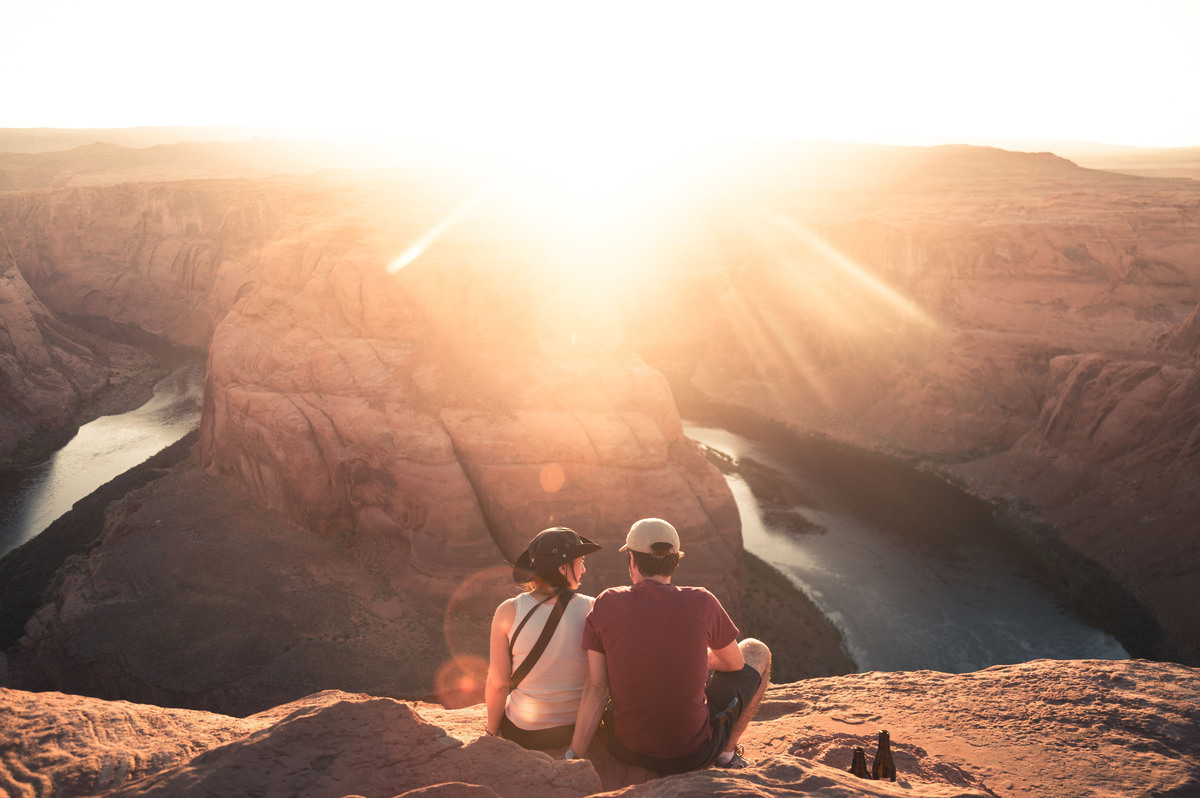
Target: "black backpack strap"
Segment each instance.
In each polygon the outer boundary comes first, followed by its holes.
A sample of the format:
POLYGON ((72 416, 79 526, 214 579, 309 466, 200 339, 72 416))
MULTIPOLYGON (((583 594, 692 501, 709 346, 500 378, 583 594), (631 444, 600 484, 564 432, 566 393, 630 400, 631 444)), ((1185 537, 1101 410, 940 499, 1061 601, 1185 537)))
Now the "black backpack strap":
MULTIPOLYGON (((510 678, 510 689, 515 689, 534 666, 544 651, 553 635, 560 620, 565 612, 566 606, 574 596, 573 591, 559 596, 543 629, 541 634, 519 668, 514 671, 510 678)), ((513 645, 524 624, 543 602, 541 602, 527 613, 510 640, 510 662, 513 645)))
POLYGON ((526 624, 537 610, 543 605, 555 597, 551 596, 538 602, 535 606, 528 611, 512 633, 509 639, 509 646, 510 662, 511 662, 516 640, 526 624))

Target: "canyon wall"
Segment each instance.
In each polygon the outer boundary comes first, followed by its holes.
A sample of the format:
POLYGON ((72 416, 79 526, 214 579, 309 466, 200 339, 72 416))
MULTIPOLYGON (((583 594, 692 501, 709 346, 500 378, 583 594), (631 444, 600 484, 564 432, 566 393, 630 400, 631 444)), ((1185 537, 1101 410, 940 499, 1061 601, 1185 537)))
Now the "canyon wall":
POLYGON ((735 610, 740 559, 739 522, 725 482, 682 435, 674 394, 747 408, 803 430, 904 458, 997 503, 1033 535, 1098 563, 1158 619, 1133 653, 1198 663, 1197 423, 1195 310, 1200 299, 1200 192, 1195 181, 1148 179, 1089 171, 1054 156, 965 148, 828 148, 807 154, 785 150, 711 163, 634 264, 613 261, 623 280, 604 292, 575 269, 588 253, 566 255, 548 244, 553 232, 473 179, 411 172, 129 185, 0 195, 0 225, 24 279, 52 311, 108 316, 210 350, 206 402, 194 472, 107 514, 103 545, 69 569, 9 663, 14 684, 241 711, 321 685, 408 696, 427 687, 454 652, 443 628, 457 607, 484 614, 508 585, 504 565, 545 525, 570 524, 607 548, 589 560, 588 591, 626 579, 616 550, 629 523, 641 515, 663 515, 679 525, 688 555, 679 579, 708 586, 735 610), (138 583, 163 623, 202 646, 179 648, 188 661, 221 662, 206 675, 165 654, 155 632, 130 622, 144 611, 123 585, 133 552, 158 550, 164 518, 177 535, 138 583), (196 495, 228 505, 225 490, 250 502, 225 536, 212 537, 220 518, 188 506, 196 495), (328 588, 299 614, 279 603, 299 583, 328 588), (362 681, 339 651, 348 645, 374 663, 362 681), (276 532, 253 540, 253 513, 266 511, 276 532), (213 633, 240 615, 254 620, 231 638, 213 633), (419 642, 429 657, 384 643, 389 636, 419 642), (404 678, 385 675, 391 662, 404 662, 404 678), (239 568, 223 568, 230 551, 240 551, 239 568), (353 634, 338 631, 341 617, 353 618, 353 634))
POLYGON ((43 303, 57 313, 99 317, 132 325, 187 346, 206 347, 217 323, 254 282, 260 247, 272 237, 295 190, 287 184, 191 181, 167 184, 129 183, 107 187, 0 193, 0 227, 23 276, 43 303))
POLYGON ((608 337, 598 302, 574 290, 562 274, 568 266, 550 259, 502 203, 485 201, 401 267, 392 267, 471 194, 420 182, 330 184, 319 215, 296 216, 264 250, 256 288, 222 322, 212 341, 201 446, 205 469, 232 478, 266 508, 320 534, 347 535, 392 578, 437 593, 451 592, 462 578, 504 557, 513 561, 536 531, 557 524, 569 525, 615 552, 589 564, 594 584, 619 584, 626 576, 617 550, 630 523, 648 514, 670 518, 688 543, 688 579, 707 585, 735 610, 740 560, 739 521, 724 480, 685 437, 666 380, 619 341, 608 337))
MULTIPOLYGON (((1001 505, 1010 518, 1099 562, 1159 618, 1167 636, 1138 642, 1138 653, 1200 663, 1200 614, 1192 597, 1200 585, 1200 465, 1195 444, 1200 430, 1195 314, 1200 297, 1200 183, 1190 180, 1150 179, 1085 170, 1055 156, 960 148, 934 148, 900 159, 884 150, 866 164, 845 160, 816 175, 782 167, 738 195, 754 199, 712 217, 712 255, 700 262, 711 286, 700 315, 718 320, 710 329, 645 326, 641 335, 659 353, 651 360, 710 401, 746 407, 799 428, 906 459, 1001 505)), ((676 285, 694 284, 695 260, 677 266, 676 285)))
POLYGON ((486 655, 487 622, 498 601, 514 592, 509 566, 537 530, 567 524, 606 548, 589 559, 585 590, 591 593, 628 580, 620 547, 629 525, 640 516, 663 515, 680 529, 688 559, 679 581, 707 586, 737 615, 741 565, 740 521, 728 486, 683 432, 666 379, 608 331, 606 307, 578 289, 503 203, 476 202, 473 216, 445 226, 478 187, 469 183, 407 175, 337 175, 249 184, 132 185, 6 197, 6 232, 38 291, 68 311, 111 315, 185 342, 208 342, 209 362, 199 445, 170 475, 96 511, 96 540, 64 567, 0 669, 9 684, 245 714, 326 686, 397 696, 476 695, 486 655))
POLYGON ((98 338, 64 323, 38 299, 25 280, 4 238, 0 235, 0 464, 8 462, 22 445, 67 427, 85 404, 138 369, 150 369, 149 359, 125 347, 98 338))

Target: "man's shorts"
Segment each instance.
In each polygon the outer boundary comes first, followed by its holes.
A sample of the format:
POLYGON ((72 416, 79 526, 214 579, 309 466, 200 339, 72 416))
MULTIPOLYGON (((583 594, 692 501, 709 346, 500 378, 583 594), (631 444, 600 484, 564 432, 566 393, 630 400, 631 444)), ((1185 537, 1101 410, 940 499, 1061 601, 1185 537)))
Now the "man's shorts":
POLYGON ((615 733, 609 738, 609 748, 615 757, 626 763, 665 774, 689 772, 711 765, 728 744, 732 730, 740 716, 758 690, 762 677, 756 669, 747 663, 740 671, 715 671, 710 677, 705 690, 712 734, 708 743, 696 752, 682 757, 666 758, 651 756, 628 750, 620 741, 615 733))

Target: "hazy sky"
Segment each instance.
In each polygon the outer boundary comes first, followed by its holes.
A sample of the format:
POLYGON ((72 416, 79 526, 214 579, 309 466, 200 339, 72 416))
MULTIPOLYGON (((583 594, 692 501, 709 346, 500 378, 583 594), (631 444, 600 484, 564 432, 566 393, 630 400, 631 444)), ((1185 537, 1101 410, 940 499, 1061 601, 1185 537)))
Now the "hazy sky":
POLYGON ((1200 145, 1200 0, 1011 0, 756 2, 476 2, 345 0, 316 4, 229 0, 20 0, 6 6, 0 55, 0 127, 118 127, 148 125, 238 124, 399 133, 412 136, 534 135, 702 137, 780 135, 825 139, 914 143, 1022 137, 1165 146, 1200 145))

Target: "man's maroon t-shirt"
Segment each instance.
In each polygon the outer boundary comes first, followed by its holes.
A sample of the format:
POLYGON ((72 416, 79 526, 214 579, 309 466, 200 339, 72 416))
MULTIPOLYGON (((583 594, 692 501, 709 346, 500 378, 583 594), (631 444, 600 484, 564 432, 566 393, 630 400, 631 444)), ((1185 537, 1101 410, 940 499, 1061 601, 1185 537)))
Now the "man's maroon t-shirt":
POLYGON ((647 578, 636 585, 607 589, 597 598, 584 626, 583 648, 606 654, 611 694, 614 702, 616 733, 626 749, 660 758, 689 756, 707 743, 711 735, 705 692, 708 673, 707 649, 722 649, 736 640, 739 631, 716 598, 705 588, 667 585, 647 578))

